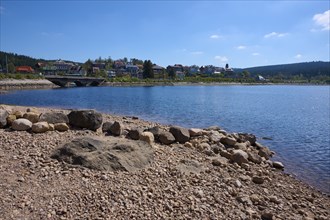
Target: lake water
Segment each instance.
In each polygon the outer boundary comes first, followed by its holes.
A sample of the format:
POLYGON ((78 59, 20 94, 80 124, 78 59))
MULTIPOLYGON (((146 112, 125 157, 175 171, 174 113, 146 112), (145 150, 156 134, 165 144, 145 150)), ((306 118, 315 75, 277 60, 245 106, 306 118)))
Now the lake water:
POLYGON ((231 132, 247 132, 255 134, 258 138, 267 137, 273 140, 258 140, 268 146, 278 154, 274 158, 283 162, 286 167, 286 171, 330 194, 330 86, 300 86, 276 85, 272 86, 174 86, 136 87, 100 87, 17 91, 0 95, 0 103, 6 104, 68 108, 92 108, 102 112, 136 116, 147 120, 187 127, 197 127, 202 128, 217 125, 231 132))

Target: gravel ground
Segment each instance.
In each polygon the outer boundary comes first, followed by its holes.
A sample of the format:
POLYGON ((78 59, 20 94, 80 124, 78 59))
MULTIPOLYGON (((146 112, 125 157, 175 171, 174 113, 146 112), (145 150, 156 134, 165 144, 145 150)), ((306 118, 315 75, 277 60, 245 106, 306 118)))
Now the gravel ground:
MULTIPOLYGON (((50 158, 53 150, 77 137, 90 136, 105 136, 101 131, 71 130, 62 133, 55 131, 38 134, 0 129, 0 219, 284 219, 329 219, 330 213, 330 198, 305 184, 282 172, 268 166, 264 163, 258 164, 251 163, 243 168, 237 164, 225 163, 216 166, 212 164, 211 158, 194 148, 189 148, 179 144, 173 144, 169 146, 154 144, 154 162, 147 168, 134 173, 97 171, 70 165, 50 158), (265 183, 257 184, 251 180, 253 176, 261 176, 265 183), (185 171, 192 169, 190 173, 185 171)), ((120 120, 126 127, 152 127, 159 124, 118 116, 104 115, 104 121, 120 120)), ((50 109, 36 109, 41 113, 50 109)))

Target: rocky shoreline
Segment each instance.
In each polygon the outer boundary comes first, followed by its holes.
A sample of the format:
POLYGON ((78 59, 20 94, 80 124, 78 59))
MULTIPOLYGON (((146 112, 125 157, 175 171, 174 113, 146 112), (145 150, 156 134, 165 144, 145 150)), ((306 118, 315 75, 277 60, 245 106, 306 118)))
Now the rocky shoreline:
POLYGON ((0 159, 0 198, 0 219, 172 219, 330 219, 330 197, 305 184, 282 171, 284 167, 280 162, 272 161, 271 157, 274 152, 257 142, 254 134, 229 133, 215 126, 204 129, 194 128, 188 129, 175 126, 168 126, 142 120, 137 118, 103 114, 90 110, 69 110, 0 105, 0 140, 1 144, 0 159))

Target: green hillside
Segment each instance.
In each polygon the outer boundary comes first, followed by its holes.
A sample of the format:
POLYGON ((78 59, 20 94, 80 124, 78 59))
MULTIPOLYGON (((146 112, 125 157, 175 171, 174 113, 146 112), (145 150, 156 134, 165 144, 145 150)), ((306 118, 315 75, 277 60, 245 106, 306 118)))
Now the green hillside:
POLYGON ((244 68, 239 71, 248 71, 252 77, 253 76, 261 75, 266 78, 292 79, 318 79, 330 77, 330 62, 325 62, 320 61, 316 62, 309 62, 289 64, 277 65, 264 66, 258 67, 244 68))

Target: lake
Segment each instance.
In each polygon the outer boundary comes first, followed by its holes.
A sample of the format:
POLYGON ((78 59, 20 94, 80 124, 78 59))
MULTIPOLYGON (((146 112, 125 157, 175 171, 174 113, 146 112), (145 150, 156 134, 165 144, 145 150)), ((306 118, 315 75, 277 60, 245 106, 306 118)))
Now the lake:
POLYGON ((274 159, 284 163, 286 171, 306 182, 325 192, 330 193, 330 87, 326 86, 301 86, 289 85, 243 86, 166 86, 144 87, 100 87, 36 90, 26 90, 16 91, 6 94, 0 94, 0 103, 6 104, 64 108, 78 108, 83 109, 92 108, 102 112, 123 115, 137 116, 144 119, 157 122, 182 126, 204 128, 213 125, 217 125, 231 132, 245 132, 252 133, 260 138, 259 142, 268 146, 277 153, 274 159), (261 139, 263 137, 271 138, 269 140, 261 139))

